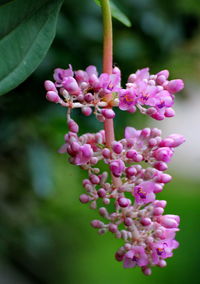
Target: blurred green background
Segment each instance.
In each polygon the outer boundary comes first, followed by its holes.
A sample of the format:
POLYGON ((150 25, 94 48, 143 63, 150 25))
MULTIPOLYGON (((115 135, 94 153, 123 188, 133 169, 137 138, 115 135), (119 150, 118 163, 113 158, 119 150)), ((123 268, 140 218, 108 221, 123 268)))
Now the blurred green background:
MULTIPOLYGON (((133 0, 115 1, 131 20, 133 26, 129 29, 114 20, 114 62, 123 71, 123 84, 129 74, 139 68, 150 66, 153 73, 166 68, 170 69, 172 78, 184 78, 186 85, 185 91, 177 96, 177 118, 169 119, 171 123, 150 121, 138 113, 131 115, 124 112, 118 112, 115 124, 117 128, 117 138, 122 137, 125 124, 139 128, 147 126, 162 126, 164 133, 179 132, 186 136, 187 142, 178 152, 169 172, 174 176, 173 180, 157 198, 168 200, 167 212, 181 215, 181 230, 177 236, 180 246, 175 252, 174 257, 168 260, 167 268, 154 268, 151 277, 143 276, 139 269, 123 269, 121 263, 115 262, 114 255, 117 248, 122 245, 122 241, 113 238, 111 234, 100 236, 89 225, 90 221, 97 217, 97 213, 79 202, 79 196, 83 191, 81 183, 86 174, 74 166, 68 164, 66 156, 58 155, 57 150, 63 142, 63 137, 67 130, 64 110, 60 106, 46 102, 43 81, 51 78, 54 67, 68 68, 69 62, 76 71, 94 63, 101 72, 102 42, 102 27, 100 10, 92 0, 65 0, 59 16, 56 37, 47 55, 37 70, 22 84, 10 93, 0 98, 0 261, 0 284, 29 284, 34 283, 65 284, 115 284, 172 283, 199 283, 199 239, 200 229, 199 186, 200 138, 198 133, 200 118, 199 112, 200 64, 200 0, 133 0)), ((96 122, 94 117, 83 118, 78 111, 74 113, 74 119, 81 120, 81 132, 94 132, 101 128, 101 124, 96 122)))

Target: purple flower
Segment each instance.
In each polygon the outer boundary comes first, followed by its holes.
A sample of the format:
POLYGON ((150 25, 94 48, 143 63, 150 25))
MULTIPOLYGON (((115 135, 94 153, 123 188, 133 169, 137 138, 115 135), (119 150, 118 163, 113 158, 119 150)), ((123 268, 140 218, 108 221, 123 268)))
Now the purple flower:
POLYGON ((155 196, 154 191, 156 187, 155 183, 154 182, 146 181, 147 182, 142 182, 142 183, 134 187, 133 195, 135 198, 136 203, 140 205, 146 204, 155 200, 155 196))
POLYGON ((153 155, 157 161, 162 161, 167 163, 170 162, 171 159, 173 155, 173 151, 168 147, 163 147, 159 148, 153 152, 153 155))
POLYGON ((123 161, 121 160, 113 160, 110 164, 110 169, 113 175, 117 177, 120 177, 122 173, 125 169, 125 166, 123 161))
POLYGON ((55 81, 58 83, 62 83, 62 82, 65 77, 72 76, 73 78, 74 73, 70 64, 68 69, 66 69, 56 68, 54 71, 54 72, 53 76, 55 81))
POLYGON ((131 112, 133 112, 135 111, 135 107, 134 107, 137 102, 136 97, 137 96, 136 91, 132 88, 128 88, 130 89, 124 89, 120 90, 119 95, 119 108, 122 110, 127 110, 131 112))
POLYGON ((139 137, 139 136, 141 132, 140 130, 136 130, 135 128, 131 127, 126 127, 125 130, 125 138, 127 139, 131 138, 135 138, 139 137))
POLYGON ((161 258, 162 259, 163 259, 171 257, 173 255, 172 250, 177 248, 179 245, 179 243, 175 240, 171 239, 173 240, 166 240, 155 243, 154 242, 151 246, 152 252, 152 256, 153 264, 158 264, 161 258))
POLYGON ((145 252, 144 247, 140 246, 135 246, 134 248, 130 250, 125 254, 123 259, 124 263, 124 268, 132 268, 136 266, 140 266, 140 267, 144 266, 148 264, 148 258, 145 252))
POLYGON ((76 165, 83 165, 87 163, 91 158, 93 154, 93 151, 91 145, 87 144, 86 144, 82 146, 81 145, 78 151, 73 158, 73 163, 76 165))

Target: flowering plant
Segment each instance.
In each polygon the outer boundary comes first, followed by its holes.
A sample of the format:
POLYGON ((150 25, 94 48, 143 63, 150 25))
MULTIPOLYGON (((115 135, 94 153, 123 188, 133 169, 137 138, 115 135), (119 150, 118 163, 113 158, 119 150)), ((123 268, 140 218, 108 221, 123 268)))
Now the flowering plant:
POLYGON ((178 230, 180 218, 175 215, 164 214, 166 200, 156 200, 156 194, 162 191, 165 184, 169 182, 172 178, 166 171, 175 149, 185 141, 184 136, 177 134, 172 134, 163 139, 160 130, 156 128, 145 128, 139 131, 132 127, 126 127, 124 136, 120 141, 115 140, 113 121, 115 115, 114 108, 117 107, 121 110, 133 113, 137 110, 157 120, 162 120, 168 117, 173 117, 175 113, 172 107, 174 103, 175 94, 184 88, 184 83, 181 79, 169 80, 169 70, 163 70, 154 75, 149 74, 149 68, 141 69, 130 75, 125 88, 121 87, 121 73, 119 68, 112 65, 112 27, 109 0, 102 0, 101 5, 103 14, 104 36, 103 73, 99 75, 95 66, 89 66, 84 70, 73 71, 72 66, 67 69, 56 68, 54 72, 54 82, 45 80, 46 98, 67 108, 67 121, 69 132, 64 136, 65 143, 58 152, 68 154, 70 163, 79 166, 88 172, 88 178, 83 180, 85 191, 80 197, 81 203, 89 203, 91 209, 98 209, 99 213, 106 221, 94 220, 90 223, 101 235, 110 230, 116 237, 124 240, 124 245, 118 249, 115 256, 118 261, 122 261, 125 268, 139 266, 146 275, 151 275, 151 267, 156 265, 162 267, 166 265, 165 259, 173 255, 173 250, 178 247, 178 243, 175 239, 175 235, 178 230), (104 124, 104 128, 96 133, 88 133, 78 136, 79 126, 73 119, 71 115, 74 108, 81 108, 83 115, 89 116, 93 113, 99 121, 104 124), (101 160, 107 165, 108 170, 102 173, 98 165, 101 160), (97 203, 98 199, 102 200, 104 206, 99 208, 97 203), (113 204, 113 211, 107 209, 108 204, 113 204))

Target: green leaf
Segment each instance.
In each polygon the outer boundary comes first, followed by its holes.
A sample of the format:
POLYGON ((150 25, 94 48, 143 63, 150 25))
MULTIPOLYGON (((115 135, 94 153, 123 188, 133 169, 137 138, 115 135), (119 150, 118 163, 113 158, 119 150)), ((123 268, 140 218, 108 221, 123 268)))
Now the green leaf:
POLYGON ((26 0, 16 0, 12 1, 8 1, 0 6, 0 64, 0 95, 2 95, 13 89, 27 78, 39 65, 46 54, 55 36, 57 17, 63 0, 42 0, 38 1, 26 0))
POLYGON ((112 17, 116 19, 125 25, 125 26, 130 27, 131 27, 131 23, 127 16, 112 2, 110 0, 110 5, 111 9, 112 17))
MULTIPOLYGON (((110 5, 112 17, 114 18, 123 24, 128 27, 131 27, 131 23, 127 16, 115 5, 117 4, 115 4, 111 1, 110 0, 110 5)), ((99 0, 94 0, 95 3, 99 6, 101 6, 101 1, 99 0)))

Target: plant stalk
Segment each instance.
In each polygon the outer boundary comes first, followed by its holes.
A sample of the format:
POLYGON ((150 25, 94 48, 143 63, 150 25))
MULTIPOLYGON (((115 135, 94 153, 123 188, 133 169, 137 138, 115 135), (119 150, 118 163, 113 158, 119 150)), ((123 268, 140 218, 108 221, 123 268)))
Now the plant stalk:
MULTIPOLYGON (((101 4, 103 20, 103 73, 112 74, 113 64, 113 47, 112 26, 112 19, 109 0, 101 0, 101 4)), ((115 139, 114 128, 114 124, 113 119, 105 119, 104 125, 106 144, 106 146, 110 148, 112 143, 115 139)), ((112 176, 113 185, 118 188, 121 184, 121 179, 116 177, 112 176)), ((108 94, 105 98, 108 103, 112 98, 112 94, 108 94)))

